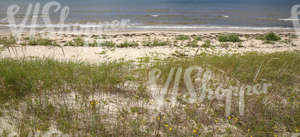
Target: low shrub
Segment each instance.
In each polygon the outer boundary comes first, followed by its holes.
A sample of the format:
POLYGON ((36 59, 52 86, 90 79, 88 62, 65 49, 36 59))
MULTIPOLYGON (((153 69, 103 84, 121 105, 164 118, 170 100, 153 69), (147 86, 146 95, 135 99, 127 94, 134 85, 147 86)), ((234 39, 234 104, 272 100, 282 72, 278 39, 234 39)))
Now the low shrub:
POLYGON ((190 37, 186 35, 178 35, 177 37, 176 35, 176 40, 190 40, 190 37))
POLYGON ((204 44, 203 43, 201 47, 207 48, 212 47, 211 41, 210 40, 206 40, 204 44))
POLYGON ((112 41, 105 41, 101 43, 101 46, 108 47, 115 47, 116 45, 116 43, 112 41))
POLYGON ((78 37, 76 38, 75 38, 72 40, 66 43, 65 46, 84 46, 84 40, 82 38, 78 37))
POLYGON ((137 47, 139 44, 137 42, 131 41, 126 41, 122 43, 121 43, 118 45, 116 46, 120 48, 133 47, 137 47))
POLYGON ((264 35, 264 40, 269 41, 277 41, 282 39, 278 36, 278 35, 273 32, 270 32, 264 35))
POLYGON ((238 35, 234 34, 228 34, 226 35, 220 35, 218 38, 219 41, 222 42, 240 42, 241 41, 238 35))

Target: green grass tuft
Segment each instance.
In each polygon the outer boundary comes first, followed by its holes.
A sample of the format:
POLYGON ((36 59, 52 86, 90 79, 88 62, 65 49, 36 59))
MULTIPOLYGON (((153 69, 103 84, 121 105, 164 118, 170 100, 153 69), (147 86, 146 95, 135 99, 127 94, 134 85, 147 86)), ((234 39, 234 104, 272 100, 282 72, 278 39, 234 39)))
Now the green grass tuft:
POLYGON ((101 43, 101 46, 108 47, 113 48, 111 47, 116 47, 116 43, 112 41, 105 41, 101 43))
POLYGON ((93 42, 88 44, 90 48, 91 47, 98 47, 98 43, 95 39, 93 42))
POLYGON ((28 38, 28 40, 26 44, 26 45, 37 46, 35 45, 48 46, 58 46, 58 44, 53 40, 42 38, 28 38))
POLYGON ((191 47, 198 47, 198 41, 196 40, 192 40, 194 41, 189 41, 186 46, 191 47))
POLYGON ((1 103, 5 102, 9 100, 13 100, 22 98, 29 94, 33 94, 43 90, 59 89, 64 87, 65 83, 66 84, 73 88, 78 90, 82 89, 83 84, 88 87, 89 84, 92 87, 102 88, 103 91, 107 88, 113 88, 115 84, 123 81, 124 79, 122 72, 122 67, 129 67, 128 63, 118 63, 116 62, 104 63, 100 65, 91 65, 84 63, 63 62, 59 62, 52 60, 24 60, 4 59, 0 59, 0 101, 1 103))
POLYGON ((125 42, 118 44, 117 47, 122 48, 133 47, 137 47, 139 44, 137 42, 133 41, 125 41, 125 42))
POLYGON ((264 35, 265 36, 256 37, 256 39, 261 40, 263 40, 265 44, 274 44, 274 42, 281 40, 280 36, 279 36, 275 33, 274 32, 270 32, 264 35))
POLYGON ((152 47, 161 46, 165 46, 169 44, 169 41, 163 41, 156 39, 152 41, 151 40, 145 41, 143 42, 143 46, 152 47))
POLYGON ((206 40, 201 46, 201 47, 208 48, 214 46, 212 45, 210 40, 206 40))
POLYGON ((13 45, 16 44, 16 39, 12 36, 8 37, 1 37, 0 40, 0 45, 1 43, 4 47, 8 47, 13 45))
POLYGON ((200 36, 192 36, 193 39, 198 41, 202 39, 201 38, 200 36))
POLYGON ((282 39, 278 36, 278 35, 273 32, 271 32, 264 35, 264 40, 269 41, 278 41, 282 39))
POLYGON ((72 40, 66 43, 65 46, 84 46, 84 40, 80 37, 76 37, 78 38, 75 38, 72 40))
POLYGON ((191 39, 190 36, 184 35, 178 35, 177 37, 176 35, 176 40, 182 40, 180 41, 186 40, 190 40, 191 39))
POLYGON ((221 42, 240 42, 241 41, 238 35, 234 34, 225 34, 227 35, 224 34, 219 36, 218 35, 218 40, 221 42))

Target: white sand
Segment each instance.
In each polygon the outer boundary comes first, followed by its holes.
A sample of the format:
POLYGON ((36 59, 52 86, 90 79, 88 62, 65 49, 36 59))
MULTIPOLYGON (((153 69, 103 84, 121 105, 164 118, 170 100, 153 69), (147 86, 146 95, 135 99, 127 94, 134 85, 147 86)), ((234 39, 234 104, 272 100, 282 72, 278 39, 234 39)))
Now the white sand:
MULTIPOLYGON (((110 49, 98 47, 65 47, 61 48, 57 47, 35 46, 27 46, 25 47, 20 47, 10 48, 10 50, 6 49, 2 51, 0 57, 5 58, 5 57, 20 58, 30 58, 34 57, 43 58, 51 58, 63 61, 70 61, 68 60, 77 61, 82 61, 92 63, 98 63, 108 61, 118 60, 122 59, 127 60, 134 60, 138 58, 145 57, 155 57, 164 58, 168 57, 175 56, 178 52, 188 56, 194 56, 196 52, 197 48, 187 47, 183 48, 175 47, 155 47, 151 48, 147 47, 135 48, 120 48, 110 49)), ((291 51, 300 50, 299 46, 296 47, 285 47, 271 48, 263 47, 259 48, 255 47, 239 48, 210 48, 204 49, 206 48, 200 48, 198 54, 202 53, 202 52, 221 55, 224 54, 241 53, 257 51, 256 52, 268 53, 286 51, 291 51)))
MULTIPOLYGON (((268 53, 286 51, 296 51, 300 50, 300 39, 292 39, 287 36, 295 33, 288 31, 281 31, 277 30, 277 33, 282 36, 282 41, 271 44, 264 44, 262 40, 258 40, 254 37, 258 35, 264 34, 262 29, 261 31, 238 31, 243 42, 239 43, 222 43, 217 40, 218 35, 225 31, 211 31, 197 32, 179 31, 175 32, 171 31, 150 31, 109 33, 105 34, 105 38, 99 40, 104 41, 112 41, 119 43, 126 41, 134 41, 142 45, 144 41, 155 40, 167 41, 171 42, 172 45, 156 47, 149 47, 141 46, 134 48, 116 48, 94 47, 69 47, 65 46, 61 47, 45 46, 21 46, 17 45, 8 49, 6 48, 0 53, 0 57, 24 58, 30 58, 34 57, 43 58, 52 58, 63 61, 73 60, 74 61, 83 61, 91 63, 96 63, 121 59, 128 60, 134 60, 143 57, 154 57, 163 58, 182 55, 187 56, 194 56, 198 48, 196 47, 184 47, 188 41, 180 41, 176 40, 176 36, 183 34, 191 36, 189 37, 198 36, 202 38, 198 43, 198 45, 202 45, 205 40, 210 40, 212 45, 216 47, 208 48, 199 48, 198 54, 205 52, 206 53, 217 54, 217 55, 238 53, 253 52, 257 52, 268 53), (175 42, 176 43, 182 46, 172 46, 175 42), (281 42, 284 40, 287 40, 291 43, 281 42), (243 47, 238 47, 240 43, 243 47)), ((70 34, 55 34, 48 37, 47 38, 54 40, 61 45, 64 45, 64 43, 78 36, 70 34)), ((94 34, 89 36, 80 36, 84 38, 88 38, 92 41, 96 39, 94 34)), ((229 34, 236 31, 230 31, 229 34)))

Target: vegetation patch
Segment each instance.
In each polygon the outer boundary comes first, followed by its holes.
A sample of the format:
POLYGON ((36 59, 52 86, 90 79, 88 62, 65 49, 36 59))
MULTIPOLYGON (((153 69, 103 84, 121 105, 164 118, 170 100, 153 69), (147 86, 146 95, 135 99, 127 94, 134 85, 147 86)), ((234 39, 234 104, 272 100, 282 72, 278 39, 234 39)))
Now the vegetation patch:
POLYGON ((210 40, 207 40, 200 46, 206 48, 213 47, 213 45, 212 45, 210 40))
POLYGON ((116 43, 112 41, 105 41, 100 44, 100 45, 104 47, 108 47, 113 48, 111 47, 116 47, 116 43))
MULTIPOLYGON (((299 106, 300 94, 299 78, 300 74, 300 54, 296 52, 279 52, 269 54, 251 53, 216 56, 217 55, 203 54, 193 57, 182 57, 170 58, 153 61, 147 57, 138 62, 109 62, 93 65, 81 62, 61 62, 49 59, 30 59, 18 60, 1 58, 0 63, 0 111, 4 117, 12 117, 12 122, 16 121, 17 132, 22 136, 26 136, 32 131, 48 131, 54 122, 58 130, 71 136, 200 136, 279 136, 289 133, 299 132, 300 122, 300 110, 299 106), (160 111, 152 109, 155 100, 143 85, 149 81, 149 73, 153 70, 159 70, 156 76, 158 79, 157 83, 163 87, 169 76, 171 70, 175 68, 173 77, 181 67, 183 72, 191 66, 199 66, 206 70, 210 70, 214 74, 226 75, 227 79, 220 79, 226 83, 237 84, 234 80, 238 80, 241 84, 248 85, 267 82, 273 83, 266 94, 245 95, 245 114, 240 117, 238 97, 232 95, 231 116, 224 117, 224 100, 212 99, 206 99, 202 102, 189 103, 183 93, 187 92, 186 86, 184 82, 184 76, 179 78, 177 105, 165 107, 160 111), (129 90, 125 87, 130 85, 139 86, 129 90), (15 117, 12 112, 17 112, 22 117, 15 117)), ((192 83, 196 82, 196 73, 191 71, 192 83)), ((175 82, 171 82, 168 94, 172 92, 175 82)), ((207 96, 217 92, 217 91, 208 91, 207 96)), ((4 131, 1 136, 10 134, 4 131)), ((166 97, 166 102, 170 102, 170 98, 166 97)))
POLYGON ((265 41, 264 42, 264 43, 269 44, 274 44, 274 42, 281 40, 281 37, 277 35, 277 34, 273 32, 270 32, 264 35, 265 36, 256 37, 256 39, 261 40, 265 41))
POLYGON ((129 64, 125 62, 123 63, 112 62, 110 63, 105 63, 98 66, 84 63, 64 62, 58 62, 50 59, 44 60, 24 60, 4 59, 0 59, 0 85, 0 99, 2 103, 11 100, 15 100, 20 99, 24 97, 29 94, 36 94, 44 90, 59 89, 64 87, 64 85, 69 85, 73 89, 81 90, 91 87, 98 88, 104 90, 108 88, 112 88, 118 83, 123 81, 126 76, 120 72, 125 71, 120 68, 124 67, 129 67, 129 64), (84 85, 87 86, 87 87, 83 88, 84 85))
POLYGON ((191 39, 190 36, 186 35, 178 35, 177 37, 176 35, 176 40, 182 40, 180 41, 189 40, 191 39))
POLYGON ((0 44, 4 46, 4 47, 8 47, 13 45, 16 44, 16 39, 12 36, 8 37, 0 37, 0 44))
POLYGON ((199 36, 192 36, 193 39, 197 41, 201 40, 203 39, 199 36))
POLYGON ((117 45, 117 47, 122 48, 132 47, 136 47, 140 45, 136 42, 134 41, 126 41, 124 42, 123 42, 117 45))
POLYGON ((35 38, 32 37, 25 39, 29 41, 26 41, 25 45, 29 45, 34 46, 38 45, 43 46, 58 46, 58 44, 53 40, 48 39, 44 38, 35 38))
POLYGON ((85 42, 84 41, 81 37, 77 37, 73 39, 74 40, 69 41, 64 45, 66 46, 84 46, 85 42))
POLYGON ((269 41, 277 41, 281 40, 280 36, 279 36, 273 32, 272 32, 265 34, 264 39, 264 40, 269 41))
POLYGON ((192 40, 194 41, 189 41, 186 46, 191 47, 198 47, 198 41, 196 40, 192 40))
POLYGON ((234 34, 225 34, 218 36, 218 40, 221 42, 240 42, 241 41, 238 35, 234 34))
POLYGON ((143 42, 143 46, 152 47, 162 46, 166 46, 171 43, 168 41, 164 41, 156 39, 155 38, 152 42, 151 40, 145 41, 143 42))

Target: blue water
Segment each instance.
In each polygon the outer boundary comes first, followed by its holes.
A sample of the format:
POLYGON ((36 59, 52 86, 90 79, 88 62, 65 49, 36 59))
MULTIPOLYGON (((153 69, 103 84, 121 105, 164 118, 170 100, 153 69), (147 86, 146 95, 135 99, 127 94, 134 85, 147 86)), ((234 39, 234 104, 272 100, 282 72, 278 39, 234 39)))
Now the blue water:
MULTIPOLYGON (((151 27, 166 26, 172 27, 181 26, 214 26, 257 27, 292 27, 292 21, 280 20, 280 19, 290 18, 290 10, 293 5, 300 4, 300 0, 60 0, 63 6, 70 6, 70 14, 67 20, 68 23, 78 23, 99 22, 126 19, 130 19, 130 23, 137 26, 151 27)), ((22 19, 22 16, 29 3, 39 2, 43 4, 50 1, 46 0, 0 0, 0 19, 6 17, 6 8, 12 4, 17 4, 21 6, 24 11, 20 13, 19 19, 22 19)), ((55 14, 52 15, 55 21, 55 14)))

